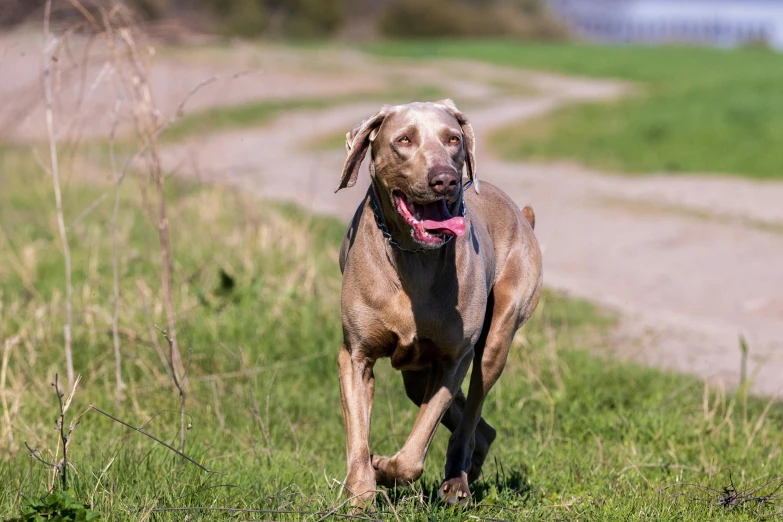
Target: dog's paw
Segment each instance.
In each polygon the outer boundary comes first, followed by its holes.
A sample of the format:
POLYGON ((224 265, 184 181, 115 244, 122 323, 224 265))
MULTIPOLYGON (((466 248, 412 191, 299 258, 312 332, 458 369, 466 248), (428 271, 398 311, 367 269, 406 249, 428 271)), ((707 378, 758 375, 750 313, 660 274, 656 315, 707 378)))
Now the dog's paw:
POLYGON ((389 457, 373 455, 371 457, 371 461, 375 476, 375 480, 378 485, 386 487, 393 487, 397 484, 391 468, 391 460, 389 457))
POLYGON ((360 514, 363 512, 375 512, 375 507, 376 485, 371 482, 367 482, 363 483, 355 483, 350 487, 346 485, 347 493, 349 496, 352 514, 360 514))
POLYGON ((460 476, 452 479, 445 480, 439 488, 439 496, 443 502, 449 505, 455 505, 463 502, 467 502, 470 497, 470 493, 468 485, 467 476, 466 472, 461 472, 460 476))
POLYGON ((352 507, 360 511, 374 511, 375 503, 376 484, 374 478, 374 470, 368 465, 364 464, 362 465, 357 465, 350 469, 345 481, 344 486, 352 507))
POLYGON ((416 463, 405 462, 396 455, 392 457, 378 456, 373 455, 371 458, 371 464, 375 471, 375 479, 378 484, 386 487, 407 486, 419 479, 423 472, 423 465, 416 463))

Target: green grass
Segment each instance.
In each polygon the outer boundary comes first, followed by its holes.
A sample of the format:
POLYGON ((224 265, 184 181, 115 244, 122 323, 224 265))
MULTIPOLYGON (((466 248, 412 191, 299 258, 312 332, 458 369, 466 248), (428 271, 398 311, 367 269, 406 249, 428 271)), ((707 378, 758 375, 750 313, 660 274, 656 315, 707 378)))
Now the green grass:
POLYGON ((368 49, 380 56, 414 58, 459 58, 485 61, 500 65, 553 71, 559 73, 626 80, 640 83, 643 92, 615 102, 567 106, 540 120, 511 126, 495 132, 494 139, 499 152, 510 159, 572 159, 597 168, 632 173, 668 172, 721 173, 764 179, 783 179, 783 156, 779 145, 783 140, 783 101, 779 87, 783 81, 783 56, 763 49, 740 49, 731 51, 684 47, 607 47, 572 44, 531 44, 508 42, 469 42, 397 42, 376 44, 368 49))
MULTIPOLYGON (((85 413, 72 435, 70 485, 75 497, 110 520, 224 520, 318 520, 332 509, 345 514, 339 483, 345 474, 344 445, 336 362, 341 336, 337 255, 344 223, 312 217, 296 207, 256 201, 229 190, 185 183, 170 178, 168 198, 173 241, 178 336, 189 366, 187 454, 216 473, 205 473, 154 442, 93 412, 85 413), (199 506, 282 511, 277 513, 178 512, 150 510, 199 506)), ((412 489, 392 491, 390 496, 401 520, 471 520, 475 517, 509 520, 754 520, 748 511, 718 507, 718 495, 694 488, 660 489, 686 481, 719 489, 734 480, 740 492, 773 479, 783 463, 783 409, 764 400, 707 389, 698 379, 659 371, 588 353, 606 343, 605 331, 613 322, 586 302, 546 293, 534 317, 517 339, 504 374, 486 403, 485 416, 500 432, 481 481, 472 488, 477 507, 446 509, 433 496, 443 467, 448 432, 440 429, 432 446, 423 480, 412 489)), ((175 445, 178 440, 178 400, 153 345, 166 342, 148 323, 165 324, 158 273, 157 232, 142 203, 140 179, 128 178, 122 191, 118 227, 124 398, 116 404, 111 326, 112 305, 110 216, 111 196, 74 225, 75 218, 112 186, 95 179, 85 181, 65 174, 64 199, 74 266, 74 365, 82 377, 67 418, 95 405, 175 445)), ((43 459, 56 460, 54 374, 62 376, 63 264, 54 215, 50 183, 27 153, 4 151, 0 163, 0 343, 18 334, 21 341, 4 352, 8 362, 0 409, 0 513, 5 518, 19 512, 22 496, 43 496, 51 479, 50 469, 29 459, 24 442, 38 448, 43 459)), ((402 444, 417 414, 403 392, 400 376, 383 360, 378 366, 371 449, 388 455, 402 444)), ((393 521, 389 506, 379 496, 379 518, 393 521)), ((781 512, 769 503, 763 513, 781 512)))
POLYGON ((257 101, 243 104, 221 107, 215 107, 185 114, 162 133, 161 138, 167 141, 180 141, 190 137, 222 130, 247 128, 264 124, 283 113, 296 110, 321 109, 349 103, 365 101, 377 101, 381 103, 409 102, 418 99, 437 99, 445 95, 439 87, 427 85, 414 85, 407 88, 397 88, 375 93, 363 93, 328 97, 277 99, 257 101))

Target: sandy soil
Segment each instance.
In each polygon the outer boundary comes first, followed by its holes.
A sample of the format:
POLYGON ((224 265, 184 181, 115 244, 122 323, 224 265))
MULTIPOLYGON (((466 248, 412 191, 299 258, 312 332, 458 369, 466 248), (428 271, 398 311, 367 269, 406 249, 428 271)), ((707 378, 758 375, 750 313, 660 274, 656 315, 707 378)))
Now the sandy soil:
MULTIPOLYGON (((193 99, 191 109, 263 98, 377 91, 401 81, 443 86, 472 119, 478 140, 479 176, 504 188, 520 205, 532 203, 537 213, 537 235, 544 250, 545 284, 605 305, 619 312, 618 341, 608 348, 615 357, 629 356, 648 364, 689 372, 733 386, 739 382, 739 334, 749 341, 755 391, 778 396, 783 392, 783 185, 705 175, 628 177, 592 172, 574 165, 509 163, 492 156, 485 140, 491 130, 506 123, 538 117, 566 103, 616 98, 629 87, 614 82, 565 77, 463 62, 415 63, 380 63, 355 52, 264 50, 250 46, 212 54, 162 54, 151 78, 161 109, 172 110, 191 87, 214 73, 226 79, 193 99), (261 66, 263 73, 230 80, 234 72, 261 66)), ((344 157, 344 151, 314 151, 306 145, 315 137, 348 129, 377 110, 377 104, 358 102, 328 109, 285 114, 266 127, 201 136, 163 150, 166 166, 184 176, 239 186, 265 197, 294 200, 315 211, 349 218, 368 183, 366 169, 356 188, 333 194, 344 157)), ((39 64, 33 40, 11 36, 0 37, 0 92, 5 100, 25 93, 34 107, 39 64)), ((18 125, 2 125, 3 138, 22 142, 42 138, 42 128, 34 110, 21 122, 7 108, 0 112, 0 121, 15 121, 18 125)), ((107 83, 94 91, 95 119, 85 118, 93 135, 106 133, 105 108, 116 96, 107 83)), ((100 75, 99 63, 88 74, 100 75)))

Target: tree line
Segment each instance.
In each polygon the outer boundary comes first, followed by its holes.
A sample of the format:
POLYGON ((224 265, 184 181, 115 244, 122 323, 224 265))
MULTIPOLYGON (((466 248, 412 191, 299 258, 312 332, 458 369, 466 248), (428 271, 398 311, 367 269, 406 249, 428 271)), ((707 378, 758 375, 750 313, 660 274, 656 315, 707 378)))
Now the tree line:
MULTIPOLYGON (((547 8, 545 0, 124 0, 142 21, 177 20, 201 30, 231 36, 281 38, 319 38, 342 37, 348 38, 387 37, 501 37, 542 40, 560 39, 566 35, 565 29, 547 8)), ((2 0, 0 8, 0 26, 10 26, 41 19, 46 0, 2 0)), ((53 0, 52 14, 55 20, 65 21, 78 15, 73 0, 53 0)), ((109 5, 117 0, 78 0, 86 10, 109 5)))

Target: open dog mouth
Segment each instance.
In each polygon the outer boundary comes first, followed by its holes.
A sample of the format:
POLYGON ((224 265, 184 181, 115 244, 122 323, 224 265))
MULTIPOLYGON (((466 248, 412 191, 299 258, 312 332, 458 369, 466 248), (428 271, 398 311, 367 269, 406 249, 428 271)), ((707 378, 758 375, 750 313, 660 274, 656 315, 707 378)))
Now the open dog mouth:
POLYGON ((392 194, 394 204, 397 211, 412 229, 413 238, 422 244, 436 246, 445 243, 447 236, 460 237, 465 234, 465 217, 450 215, 445 198, 429 203, 418 203, 410 201, 405 194, 395 189, 392 194))

